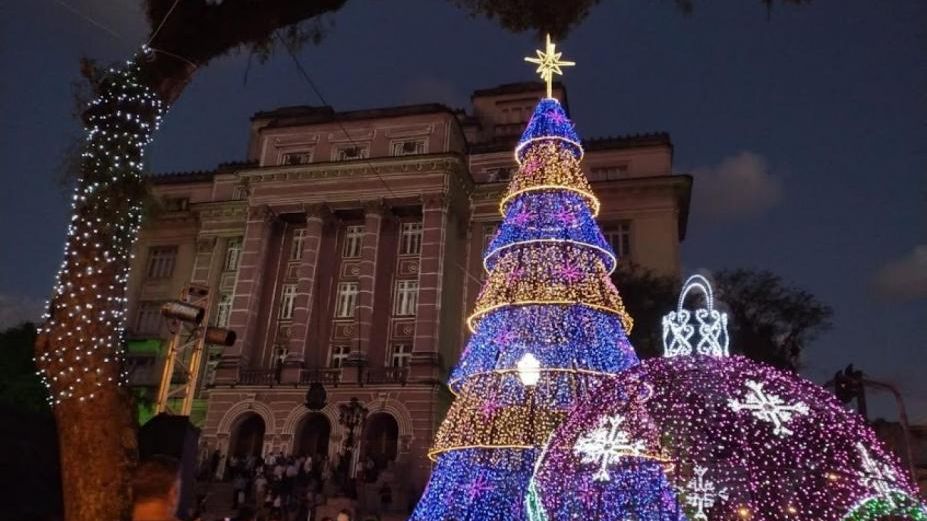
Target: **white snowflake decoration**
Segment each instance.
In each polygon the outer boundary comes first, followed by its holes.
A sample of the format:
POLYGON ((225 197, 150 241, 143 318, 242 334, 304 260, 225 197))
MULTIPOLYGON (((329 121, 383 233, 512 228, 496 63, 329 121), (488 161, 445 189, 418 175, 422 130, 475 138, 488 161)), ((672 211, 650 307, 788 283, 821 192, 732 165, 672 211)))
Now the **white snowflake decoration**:
POLYGON ((858 442, 856 447, 860 454, 862 462, 862 468, 860 472, 860 483, 864 486, 872 490, 893 505, 895 504, 892 496, 893 491, 894 493, 904 493, 894 486, 898 479, 896 472, 890 465, 875 460, 863 444, 858 442))
POLYGON ((664 357, 670 357, 696 354, 720 357, 729 356, 729 334, 727 328, 727 314, 715 310, 712 289, 707 279, 700 275, 693 275, 685 283, 679 297, 677 309, 664 316, 662 321, 663 329, 664 357), (697 309, 693 312, 683 308, 687 294, 693 290, 701 291, 705 295, 706 307, 697 309), (696 327, 690 322, 693 315, 698 325, 698 336, 695 337, 696 327), (693 337, 698 340, 693 347, 693 337))
POLYGON ((579 438, 574 446, 574 452, 581 455, 581 463, 599 463, 599 469, 592 478, 596 481, 610 481, 608 466, 627 456, 644 456, 645 444, 642 440, 631 441, 629 434, 620 427, 625 420, 620 414, 601 418, 597 427, 583 435, 579 438))
POLYGON ((695 508, 695 512, 692 519, 696 520, 707 521, 707 511, 711 509, 718 499, 727 500, 728 496, 727 489, 722 488, 718 489, 713 481, 705 479, 705 475, 707 471, 705 467, 696 466, 694 470, 695 476, 685 486, 683 490, 686 504, 695 508))
POLYGON ((793 404, 785 404, 784 400, 778 396, 766 393, 763 388, 763 384, 752 380, 748 380, 744 383, 747 388, 746 394, 742 402, 732 399, 728 399, 728 404, 736 413, 746 409, 751 412, 754 417, 762 421, 768 422, 774 425, 773 433, 780 436, 786 436, 794 433, 786 425, 796 414, 807 415, 809 411, 808 406, 802 402, 797 402, 793 404))

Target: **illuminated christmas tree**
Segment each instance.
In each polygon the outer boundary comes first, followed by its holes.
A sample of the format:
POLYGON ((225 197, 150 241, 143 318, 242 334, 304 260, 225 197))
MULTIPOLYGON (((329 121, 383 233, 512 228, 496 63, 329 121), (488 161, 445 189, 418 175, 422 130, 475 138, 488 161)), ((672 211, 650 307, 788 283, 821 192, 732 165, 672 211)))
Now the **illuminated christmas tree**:
POLYGON ((546 50, 527 60, 538 64, 538 71, 548 85, 548 96, 538 104, 514 153, 519 166, 499 206, 505 220, 484 254, 484 264, 489 275, 468 321, 472 335, 448 384, 456 398, 438 434, 430 456, 435 462, 431 479, 411 519, 470 521, 526 519, 525 498, 535 462, 551 432, 560 424, 577 400, 594 392, 609 376, 639 363, 626 335, 632 323, 609 276, 617 261, 594 219, 600 208, 580 167, 583 151, 580 140, 560 103, 551 97, 551 77, 572 62, 563 62, 548 38, 546 50))

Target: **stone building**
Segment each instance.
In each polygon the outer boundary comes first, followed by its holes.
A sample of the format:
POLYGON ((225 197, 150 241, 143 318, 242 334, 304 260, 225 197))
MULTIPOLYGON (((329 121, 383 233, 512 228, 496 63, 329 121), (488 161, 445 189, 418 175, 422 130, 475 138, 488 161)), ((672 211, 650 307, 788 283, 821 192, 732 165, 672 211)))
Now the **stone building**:
MULTIPOLYGON (((468 112, 430 104, 341 112, 328 107, 287 107, 253 115, 246 161, 205 172, 154 175, 150 181, 161 208, 145 223, 137 248, 130 283, 130 351, 135 385, 154 387, 160 374, 157 359, 166 333, 158 308, 190 282, 209 285, 213 296, 208 320, 238 332, 235 346, 211 353, 193 418, 201 424, 203 443, 226 454, 307 453, 335 461, 347 438, 338 407, 356 397, 367 410, 355 451, 397 477, 393 503, 403 509, 415 500, 427 480, 431 465, 425 454, 450 399, 443 383, 468 335, 464 323, 483 281, 482 253, 501 218, 498 212, 502 190, 515 168, 513 148, 545 87, 538 83, 518 83, 474 92, 468 112), (307 388, 317 382, 327 391, 327 405, 316 411, 304 406, 307 388)), ((666 133, 586 140, 583 166, 603 207, 598 221, 620 257, 663 274, 679 274, 679 250, 686 228, 692 178, 672 173, 672 145, 666 133)), ((559 85, 554 93, 567 106, 565 90, 559 85)))

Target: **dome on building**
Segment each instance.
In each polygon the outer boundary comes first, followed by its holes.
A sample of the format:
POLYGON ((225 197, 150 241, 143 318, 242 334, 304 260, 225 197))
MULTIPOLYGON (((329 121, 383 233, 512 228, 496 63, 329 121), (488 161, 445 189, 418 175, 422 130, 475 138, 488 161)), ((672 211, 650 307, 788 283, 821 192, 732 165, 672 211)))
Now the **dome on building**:
POLYGON ((629 486, 606 475, 641 463, 623 448, 642 424, 656 430, 647 436, 657 438, 668 479, 676 491, 676 504, 690 520, 829 521, 896 519, 927 520, 927 512, 909 475, 861 417, 845 408, 830 392, 794 374, 727 353, 726 316, 713 308, 710 285, 699 276, 686 283, 678 309, 664 318, 665 357, 642 362, 603 387, 591 400, 576 407, 566 422, 553 434, 535 472, 527 501, 536 521, 567 519, 664 519, 658 512, 645 517, 612 500, 629 486), (627 429, 602 433, 603 448, 593 459, 584 451, 586 439, 617 418, 627 429), (684 299, 691 288, 704 291, 708 307, 693 312, 682 308, 684 299))

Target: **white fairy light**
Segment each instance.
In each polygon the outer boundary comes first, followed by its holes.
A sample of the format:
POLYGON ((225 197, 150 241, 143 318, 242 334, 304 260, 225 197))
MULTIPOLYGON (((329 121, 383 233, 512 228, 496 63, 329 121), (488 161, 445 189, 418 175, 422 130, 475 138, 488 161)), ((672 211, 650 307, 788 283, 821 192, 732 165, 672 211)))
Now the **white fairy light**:
POLYGON ((130 60, 123 69, 110 69, 100 89, 100 95, 88 105, 85 117, 88 144, 82 155, 82 176, 72 199, 72 216, 68 226, 64 255, 53 289, 54 297, 46 306, 45 323, 38 333, 50 335, 47 350, 36 357, 42 380, 50 391, 49 402, 54 405, 72 397, 82 401, 93 398, 105 384, 126 382, 128 374, 123 367, 111 368, 110 361, 122 362, 123 351, 126 292, 132 248, 141 224, 142 208, 138 202, 125 205, 125 201, 138 201, 138 195, 124 190, 141 190, 144 148, 159 125, 163 109, 162 103, 155 93, 140 83, 138 62, 130 60), (104 353, 101 367, 98 361, 97 353, 104 353), (74 285, 76 279, 89 282, 74 285), (85 300, 97 300, 93 305, 85 300), (99 217, 106 211, 106 219, 99 217))
POLYGON ((699 466, 695 466, 694 471, 695 476, 688 481, 684 488, 684 495, 686 504, 695 508, 695 512, 691 518, 695 520, 708 521, 707 511, 710 510, 718 499, 727 500, 728 496, 726 488, 717 489, 714 482, 706 479, 707 468, 699 466))
POLYGON ((709 281, 700 275, 694 275, 687 279, 680 294, 676 310, 665 315, 662 320, 664 351, 664 357, 685 356, 696 354, 720 357, 729 356, 729 335, 727 327, 728 318, 726 313, 719 312, 714 307, 713 291, 709 281), (691 290, 697 290, 703 293, 706 303, 704 308, 699 308, 692 312, 684 308, 685 300, 691 290), (694 347, 692 341, 697 329, 691 322, 692 315, 696 318, 698 335, 694 347))
POLYGON ((762 421, 772 423, 774 427, 773 433, 780 436, 790 435, 794 432, 785 426, 796 414, 806 415, 810 412, 808 406, 802 402, 797 402, 793 404, 786 404, 779 396, 765 392, 762 383, 747 379, 745 383, 747 390, 742 402, 732 399, 728 400, 728 406, 736 412, 747 410, 751 412, 753 416, 762 421))
POLYGON ((574 452, 580 455, 582 463, 597 463, 600 467, 592 478, 596 481, 610 481, 608 467, 622 458, 628 456, 644 456, 646 447, 643 440, 631 440, 629 434, 621 428, 625 418, 619 414, 601 418, 597 427, 580 437, 574 446, 574 452))

